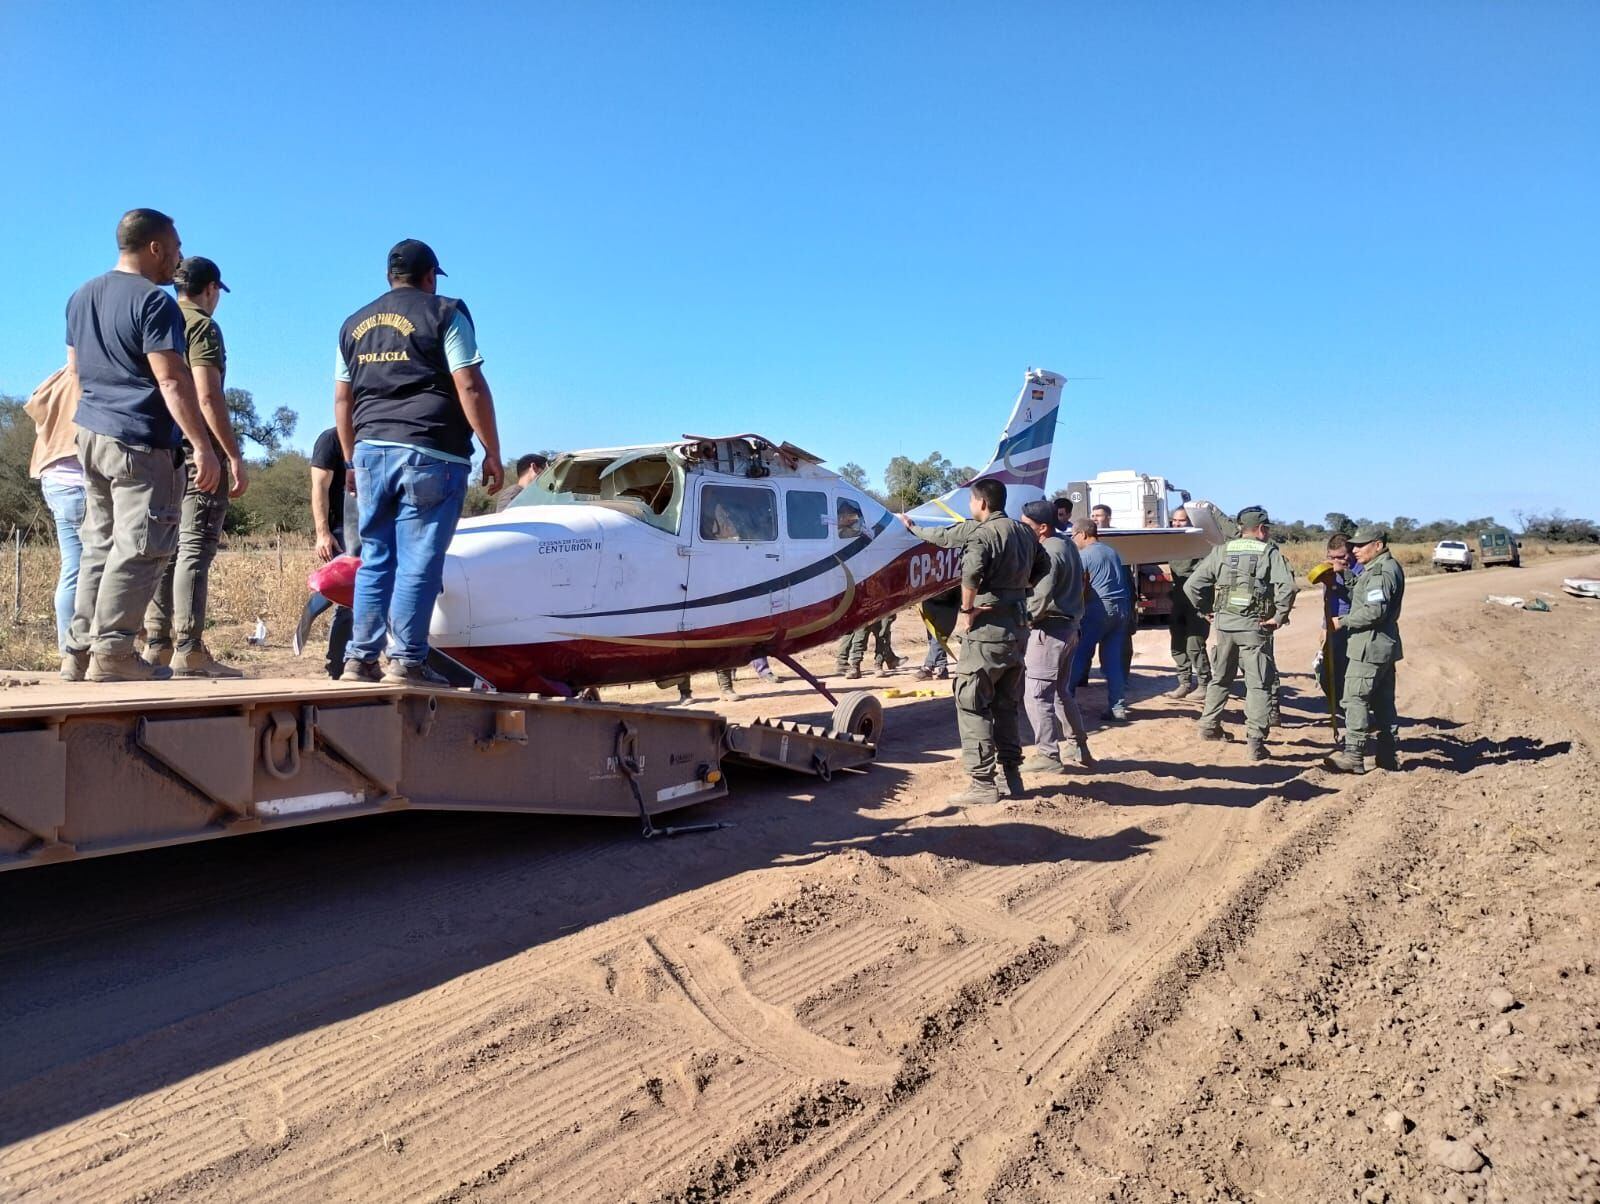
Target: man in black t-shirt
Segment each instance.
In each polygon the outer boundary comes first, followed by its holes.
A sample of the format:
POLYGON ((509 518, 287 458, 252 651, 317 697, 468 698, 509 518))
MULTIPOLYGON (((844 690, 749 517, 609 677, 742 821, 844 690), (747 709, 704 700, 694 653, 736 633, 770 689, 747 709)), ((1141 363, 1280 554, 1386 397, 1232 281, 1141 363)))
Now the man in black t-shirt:
MULTIPOLYGON (((311 500, 316 536, 316 550, 320 561, 325 563, 342 554, 359 554, 360 543, 354 498, 347 490, 348 474, 336 428, 328 428, 317 438, 310 458, 311 500)), ((329 676, 337 681, 343 670, 344 654, 353 630, 353 617, 350 608, 337 606, 330 627, 326 666, 329 676)))

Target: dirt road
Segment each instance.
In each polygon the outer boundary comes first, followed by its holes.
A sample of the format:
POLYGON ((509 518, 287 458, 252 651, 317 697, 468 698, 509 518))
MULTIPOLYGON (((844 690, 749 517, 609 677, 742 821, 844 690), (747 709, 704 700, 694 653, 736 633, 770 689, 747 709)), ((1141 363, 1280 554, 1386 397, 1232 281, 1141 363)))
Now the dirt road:
MULTIPOLYGON (((1532 569, 1419 580, 1409 592, 1400 687, 1403 773, 1339 779, 1316 767, 1327 741, 1310 667, 1315 599, 1279 641, 1290 701, 1268 765, 1193 737, 1194 703, 1168 701, 1164 632, 1141 633, 1134 723, 1095 735, 1101 770, 1037 785, 1027 800, 957 813, 942 801, 960 783, 947 697, 896 703, 881 765, 802 794, 791 779, 741 776, 730 800, 702 811, 737 827, 648 846, 626 825, 505 817, 401 815, 0 876, 0 1198, 7 1201, 998 1200, 1592 1200, 1600 1198, 1600 850, 1600 605, 1559 595, 1561 575, 1600 574, 1600 557, 1532 569), (1484 593, 1555 591, 1548 615, 1483 605, 1484 593)), ((738 714, 816 710, 788 685, 736 706, 738 714)))

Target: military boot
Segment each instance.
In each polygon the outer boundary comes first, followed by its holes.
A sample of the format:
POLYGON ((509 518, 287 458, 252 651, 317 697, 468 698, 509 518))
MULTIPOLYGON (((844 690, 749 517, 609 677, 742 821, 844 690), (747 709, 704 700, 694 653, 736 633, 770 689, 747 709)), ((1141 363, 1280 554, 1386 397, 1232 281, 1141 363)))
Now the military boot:
POLYGON ((173 675, 169 667, 149 663, 132 651, 112 654, 91 653, 85 680, 93 682, 136 682, 165 681, 173 675))
POLYGON ((217 660, 202 642, 191 648, 179 648, 170 661, 174 677, 230 678, 242 678, 245 674, 240 670, 217 660))
POLYGON ((1187 697, 1197 689, 1196 683, 1186 675, 1168 695, 1174 699, 1181 699, 1187 697))
POLYGON ((997 803, 1000 797, 996 785, 992 780, 986 781, 974 778, 970 780, 965 789, 947 799, 948 806, 961 807, 997 803))
POLYGON ((1264 740, 1259 738, 1248 738, 1246 746, 1247 760, 1254 762, 1264 762, 1270 758, 1264 740))
POLYGON ((1223 741, 1228 739, 1219 725, 1209 725, 1199 724, 1197 728, 1198 735, 1202 740, 1217 741, 1223 741))
POLYGON ((1336 753, 1330 754, 1324 758, 1323 763, 1326 768, 1334 772, 1360 775, 1366 772, 1365 760, 1359 752, 1345 749, 1336 753))
POLYGON ((1000 769, 1000 779, 997 783, 996 787, 1000 797, 1011 798, 1021 798, 1026 792, 1026 787, 1019 767, 1015 765, 1002 765, 1000 769))
POLYGON ((64 681, 73 682, 80 682, 85 680, 87 670, 89 665, 90 655, 87 651, 69 651, 62 655, 60 675, 64 681))
POLYGON ((1020 767, 1021 771, 1030 774, 1062 774, 1066 773, 1066 767, 1058 756, 1044 754, 1036 752, 1028 757, 1020 767))

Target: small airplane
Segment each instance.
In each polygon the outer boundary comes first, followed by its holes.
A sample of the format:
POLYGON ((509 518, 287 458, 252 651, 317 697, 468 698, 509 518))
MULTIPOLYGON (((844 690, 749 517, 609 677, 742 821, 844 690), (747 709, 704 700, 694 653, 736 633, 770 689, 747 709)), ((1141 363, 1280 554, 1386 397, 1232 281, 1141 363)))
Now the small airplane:
MULTIPOLYGON (((462 520, 449 548, 429 636, 433 649, 497 690, 567 696, 595 686, 674 678, 774 657, 833 700, 826 688, 793 660, 796 655, 959 583, 961 552, 929 545, 909 533, 883 505, 799 447, 744 433, 724 436, 686 435, 677 442, 572 452, 560 456, 502 512, 462 520)), ((1007 486, 1007 511, 1015 518, 1025 503, 1044 497, 1065 376, 1030 368, 989 464, 972 479, 997 479, 1007 486)), ((1131 565, 1201 555, 1213 541, 1206 531, 1194 527, 1113 531, 1104 537, 1131 565)), ((334 603, 349 605, 357 559, 346 555, 322 567, 309 579, 314 595, 295 635, 298 652, 315 615, 334 603)), ((968 517, 969 482, 909 512, 920 523, 945 526, 968 517)))

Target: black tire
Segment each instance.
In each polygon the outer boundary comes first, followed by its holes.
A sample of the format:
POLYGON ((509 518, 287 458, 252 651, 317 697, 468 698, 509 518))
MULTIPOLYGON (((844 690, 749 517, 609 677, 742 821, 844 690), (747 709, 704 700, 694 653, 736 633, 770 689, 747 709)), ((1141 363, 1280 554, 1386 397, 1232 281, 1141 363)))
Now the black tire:
POLYGON ((882 702, 874 693, 867 691, 857 691, 843 697, 834 710, 830 726, 835 733, 861 736, 869 743, 876 745, 881 741, 884 719, 882 702))

